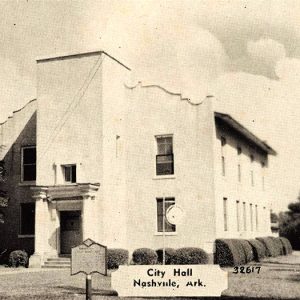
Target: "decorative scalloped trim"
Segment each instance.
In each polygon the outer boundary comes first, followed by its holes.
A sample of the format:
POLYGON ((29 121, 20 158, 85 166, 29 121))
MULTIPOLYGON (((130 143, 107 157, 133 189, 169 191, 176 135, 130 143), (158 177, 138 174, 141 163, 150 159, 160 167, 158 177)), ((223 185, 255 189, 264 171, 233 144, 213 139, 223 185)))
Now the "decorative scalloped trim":
MULTIPOLYGON (((24 106, 19 109, 12 112, 12 114, 13 114, 17 113, 21 111, 28 105, 33 102, 37 100, 38 99, 33 99, 31 100, 24 105, 24 106)), ((6 123, 9 119, 13 118, 13 115, 10 116, 6 119, 8 120, 3 121, 5 122, 0 123, 0 126, 6 123)))
POLYGON ((172 92, 163 87, 159 85, 151 84, 153 85, 144 85, 143 86, 142 81, 138 81, 138 83, 137 84, 133 86, 128 86, 125 82, 124 85, 127 89, 134 89, 138 87, 145 88, 158 88, 170 95, 179 97, 181 101, 187 101, 190 105, 194 106, 198 106, 202 104, 207 98, 211 98, 215 96, 211 95, 207 95, 201 102, 197 103, 192 102, 190 98, 184 97, 183 97, 181 93, 178 93, 172 92))

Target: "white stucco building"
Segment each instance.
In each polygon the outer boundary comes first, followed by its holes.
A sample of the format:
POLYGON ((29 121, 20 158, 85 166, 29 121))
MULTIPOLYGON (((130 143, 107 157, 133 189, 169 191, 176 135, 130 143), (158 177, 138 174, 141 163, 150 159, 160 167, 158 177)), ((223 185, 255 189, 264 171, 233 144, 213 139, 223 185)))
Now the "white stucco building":
POLYGON ((268 155, 276 155, 275 151, 229 115, 217 112, 214 107, 214 98, 209 96, 200 103, 194 103, 157 85, 145 86, 141 83, 133 86, 126 84, 130 69, 103 51, 37 59, 36 145, 30 145, 36 152, 36 176, 22 181, 23 185, 30 186, 35 204, 35 230, 31 237, 34 241, 34 254, 30 260, 31 266, 41 266, 47 257, 70 253, 70 248, 85 239, 90 238, 111 248, 124 248, 130 251, 142 247, 157 249, 163 246, 162 232, 163 198, 166 208, 175 203, 184 210, 184 223, 175 226, 165 223, 167 247, 197 246, 213 253, 215 239, 220 237, 243 238, 271 235, 270 216, 271 194, 268 190, 268 155))

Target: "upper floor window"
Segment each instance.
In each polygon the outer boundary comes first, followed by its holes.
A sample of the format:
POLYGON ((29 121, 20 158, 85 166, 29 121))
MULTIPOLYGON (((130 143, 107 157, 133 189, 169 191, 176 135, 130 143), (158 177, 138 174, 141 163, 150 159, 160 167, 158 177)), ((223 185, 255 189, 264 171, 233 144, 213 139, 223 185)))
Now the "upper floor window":
POLYGON ((22 182, 31 181, 35 181, 36 179, 36 148, 35 146, 31 146, 29 147, 23 147, 22 150, 22 161, 21 180, 22 182))
POLYGON ((75 164, 73 165, 66 165, 62 166, 63 170, 63 174, 65 183, 76 183, 76 166, 75 164))
POLYGON ((241 182, 241 166, 242 165, 238 164, 238 182, 241 182))
POLYGON ((264 172, 265 167, 265 163, 263 162, 261 162, 262 174, 262 189, 264 192, 265 188, 265 170, 264 172))
POLYGON ((221 145, 222 147, 226 145, 226 138, 222 136, 221 137, 221 145))
POLYGON ((254 161, 254 157, 251 153, 250 157, 251 167, 250 172, 251 186, 254 186, 254 174, 253 165, 254 161))
POLYGON ((242 148, 238 146, 237 149, 237 154, 240 155, 241 155, 242 151, 242 148))
POLYGON ((170 136, 158 136, 156 137, 157 145, 156 166, 156 175, 170 175, 174 174, 174 164, 173 143, 173 137, 169 135, 170 136))
POLYGON ((222 136, 221 137, 221 156, 222 172, 222 176, 225 176, 226 174, 226 169, 225 154, 224 148, 227 142, 226 143, 226 138, 222 136))

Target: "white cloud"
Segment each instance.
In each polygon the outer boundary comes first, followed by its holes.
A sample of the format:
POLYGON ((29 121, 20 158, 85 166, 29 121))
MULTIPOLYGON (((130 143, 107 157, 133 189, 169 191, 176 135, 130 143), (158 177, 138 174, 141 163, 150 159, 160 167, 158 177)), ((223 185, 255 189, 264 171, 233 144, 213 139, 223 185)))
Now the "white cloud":
POLYGON ((279 61, 278 62, 275 69, 276 71, 277 76, 279 77, 281 81, 286 83, 288 85, 293 85, 299 89, 300 79, 300 60, 295 58, 286 58, 279 61))
POLYGON ((255 59, 261 60, 265 62, 274 66, 276 62, 282 59, 286 56, 286 53, 284 45, 272 39, 267 39, 263 38, 265 39, 260 39, 256 41, 248 41, 247 44, 247 51, 249 56, 255 59))
POLYGON ((185 96, 190 98, 196 102, 205 97, 208 91, 209 82, 224 72, 224 68, 227 57, 220 41, 208 31, 201 28, 192 20, 186 19, 181 19, 180 22, 172 15, 168 17, 157 13, 134 19, 120 13, 116 13, 107 26, 102 39, 102 43, 103 47, 115 55, 126 63, 132 68, 136 78, 146 83, 159 84, 176 92, 182 92, 185 96))
POLYGON ((31 100, 36 97, 36 85, 35 78, 27 75, 22 75, 20 71, 16 64, 10 60, 6 58, 0 57, 1 63, 0 73, 1 107, 0 122, 6 121, 5 120, 13 111, 18 109, 31 100))

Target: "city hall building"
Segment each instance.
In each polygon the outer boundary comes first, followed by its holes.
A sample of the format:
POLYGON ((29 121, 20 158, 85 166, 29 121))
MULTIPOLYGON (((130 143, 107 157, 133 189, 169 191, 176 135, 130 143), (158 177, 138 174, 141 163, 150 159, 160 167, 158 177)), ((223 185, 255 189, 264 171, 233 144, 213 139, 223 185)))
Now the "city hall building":
POLYGON ((145 85, 141 83, 131 86, 125 83, 131 69, 103 51, 37 59, 37 99, 33 100, 0 125, 0 164, 1 168, 0 197, 0 246, 11 250, 24 249, 33 254, 30 258, 30 266, 42 266, 47 258, 70 254, 71 248, 88 238, 112 248, 123 248, 132 251, 137 248, 145 247, 156 249, 163 247, 163 230, 165 230, 165 246, 175 248, 193 246, 202 248, 210 253, 214 251, 215 238, 249 238, 271 235, 270 220, 271 194, 268 190, 268 156, 277 154, 268 144, 252 133, 228 114, 215 111, 213 97, 208 97, 201 102, 195 103, 158 85, 145 85), (174 203, 184 212, 181 224, 172 225, 165 220, 164 213, 174 203))

